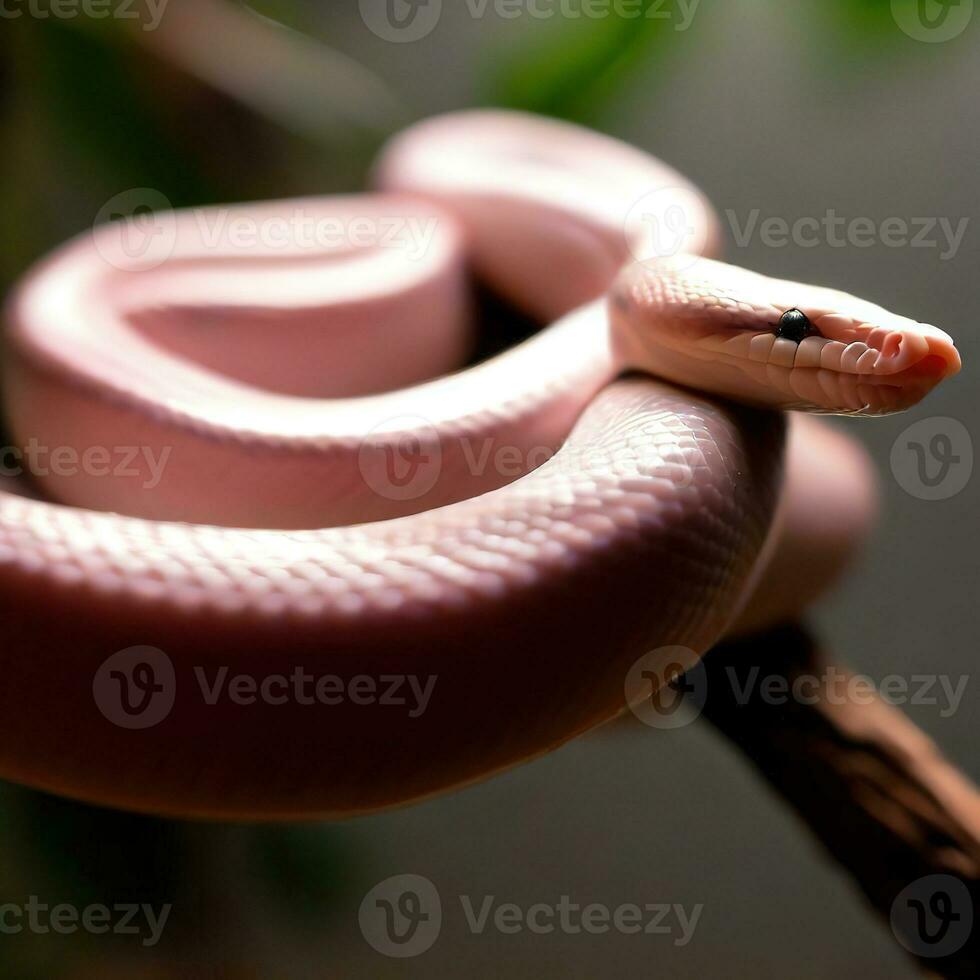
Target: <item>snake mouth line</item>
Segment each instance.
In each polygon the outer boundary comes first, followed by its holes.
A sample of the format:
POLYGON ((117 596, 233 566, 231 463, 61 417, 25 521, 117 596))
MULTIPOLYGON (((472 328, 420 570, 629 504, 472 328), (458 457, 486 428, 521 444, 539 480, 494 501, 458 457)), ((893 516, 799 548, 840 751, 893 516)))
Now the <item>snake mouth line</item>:
POLYGON ((845 343, 824 337, 810 336, 799 344, 764 333, 743 334, 738 336, 704 338, 700 345, 727 367, 736 369, 758 384, 780 391, 790 400, 786 407, 798 404, 836 414, 882 414, 904 410, 918 402, 940 381, 959 369, 959 358, 933 352, 927 343, 924 354, 916 342, 923 339, 916 335, 908 345, 903 342, 909 335, 898 335, 893 330, 880 350, 860 341, 845 343))
POLYGON ((836 313, 813 316, 809 322, 815 332, 798 341, 756 329, 711 333, 699 339, 698 347, 727 366, 736 367, 755 382, 773 387, 803 405, 815 406, 829 412, 875 414, 900 411, 918 402, 936 383, 960 371, 961 360, 950 338, 935 328, 909 321, 907 326, 879 326, 836 313))
POLYGON ((745 331, 708 335, 699 340, 699 346, 712 352, 760 364, 791 368, 824 369, 856 376, 895 376, 916 369, 938 380, 956 373, 960 368, 959 356, 951 342, 937 331, 934 337, 923 324, 921 333, 849 323, 835 330, 833 322, 845 319, 828 315, 813 322, 821 334, 807 337, 798 343, 769 332, 745 331))

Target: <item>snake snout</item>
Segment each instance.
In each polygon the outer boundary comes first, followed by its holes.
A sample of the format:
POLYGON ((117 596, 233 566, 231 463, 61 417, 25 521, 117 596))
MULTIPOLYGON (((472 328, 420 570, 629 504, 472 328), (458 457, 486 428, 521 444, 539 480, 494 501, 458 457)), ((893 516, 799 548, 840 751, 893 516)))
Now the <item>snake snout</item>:
POLYGON ((825 339, 822 366, 865 375, 891 376, 910 371, 942 379, 957 374, 961 367, 961 360, 952 337, 936 327, 895 316, 882 316, 876 321, 866 321, 861 318, 832 313, 815 316, 815 325, 825 339))
POLYGON ((924 398, 936 384, 960 371, 961 361, 952 338, 938 328, 889 313, 882 308, 835 291, 776 280, 705 259, 682 262, 676 259, 636 264, 623 271, 611 290, 610 311, 614 343, 624 363, 685 385, 771 407, 832 414, 877 415, 905 410, 924 398))
POLYGON ((846 414, 877 415, 906 410, 919 402, 941 381, 956 374, 962 365, 952 337, 936 328, 862 304, 856 315, 813 311, 813 322, 820 339, 804 339, 794 362, 795 372, 790 382, 797 391, 812 391, 817 410, 846 414))

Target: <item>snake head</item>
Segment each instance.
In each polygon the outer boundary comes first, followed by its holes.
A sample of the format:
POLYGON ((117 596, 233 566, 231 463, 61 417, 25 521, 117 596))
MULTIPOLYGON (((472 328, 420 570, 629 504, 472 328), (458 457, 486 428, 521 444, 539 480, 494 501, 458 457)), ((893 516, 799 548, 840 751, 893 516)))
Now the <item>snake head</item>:
POLYGON ((941 381, 960 371, 960 358, 952 339, 938 328, 911 320, 840 291, 774 279, 697 256, 680 256, 634 264, 624 269, 611 288, 609 305, 613 345, 622 363, 681 384, 770 407, 830 414, 881 415, 912 408, 941 381))

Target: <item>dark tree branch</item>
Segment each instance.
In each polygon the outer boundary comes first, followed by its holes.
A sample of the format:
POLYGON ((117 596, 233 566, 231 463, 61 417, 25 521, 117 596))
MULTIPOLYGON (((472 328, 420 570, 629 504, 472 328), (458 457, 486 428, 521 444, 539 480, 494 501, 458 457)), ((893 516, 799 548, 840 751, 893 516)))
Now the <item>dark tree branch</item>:
POLYGON ((703 660, 707 674, 705 716, 754 763, 774 788, 794 807, 834 858, 851 873, 873 907, 891 923, 894 934, 927 971, 946 978, 980 977, 980 935, 972 927, 974 909, 980 908, 980 794, 974 785, 942 756, 934 745, 904 714, 865 687, 857 697, 842 696, 853 673, 827 660, 807 633, 793 626, 719 646, 703 660), (801 682, 796 695, 782 696, 783 686, 761 687, 759 680, 776 676, 788 686, 801 682))

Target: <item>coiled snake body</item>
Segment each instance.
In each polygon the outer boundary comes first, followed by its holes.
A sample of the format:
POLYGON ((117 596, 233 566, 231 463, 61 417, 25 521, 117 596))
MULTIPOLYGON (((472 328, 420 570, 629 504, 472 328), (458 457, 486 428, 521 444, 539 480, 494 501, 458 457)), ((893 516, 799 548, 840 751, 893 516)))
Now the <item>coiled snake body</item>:
POLYGON ((947 335, 836 291, 773 280, 710 260, 719 235, 707 204, 690 183, 646 154, 571 126, 514 114, 475 111, 424 122, 392 141, 377 167, 378 195, 273 203, 162 216, 150 246, 134 257, 117 222, 67 245, 26 278, 7 308, 6 411, 19 445, 69 446, 87 465, 34 472, 51 503, 12 493, 0 495, 0 593, 4 605, 1 776, 94 801, 168 813, 259 817, 358 813, 424 796, 538 755, 620 713, 630 666, 645 652, 671 646, 702 653, 725 633, 791 617, 832 579, 859 537, 873 505, 866 463, 852 443, 808 416, 774 409, 873 415, 910 406, 960 365, 947 335), (514 305, 551 326, 505 354, 453 374, 467 350, 469 269, 514 305), (121 662, 114 679, 150 695, 167 686, 172 702, 153 725, 119 724, 98 692, 114 651, 153 646, 167 659, 121 662), (345 229, 341 244, 245 243, 219 231, 225 220, 269 225, 295 213, 345 229), (698 254, 666 255, 659 238, 680 216, 698 254), (121 447, 133 447, 134 479, 93 465, 121 447), (430 684, 424 710, 406 712, 396 701, 411 684, 430 684), (229 677, 251 677, 264 696, 223 697, 229 677), (341 678, 343 697, 315 697, 317 678, 341 678), (385 243, 383 229, 424 229, 414 242, 385 243), (310 678, 304 694, 290 681, 262 687, 268 677, 310 678), (373 233, 354 242, 356 224, 373 233))

